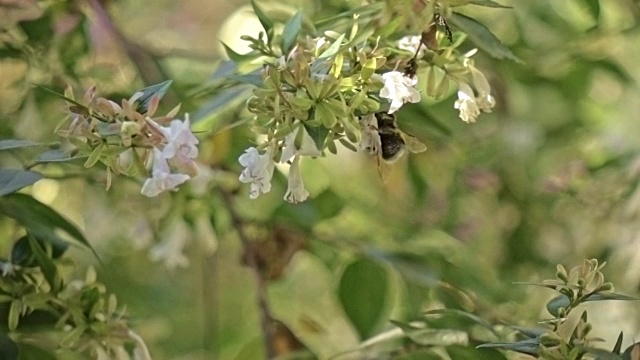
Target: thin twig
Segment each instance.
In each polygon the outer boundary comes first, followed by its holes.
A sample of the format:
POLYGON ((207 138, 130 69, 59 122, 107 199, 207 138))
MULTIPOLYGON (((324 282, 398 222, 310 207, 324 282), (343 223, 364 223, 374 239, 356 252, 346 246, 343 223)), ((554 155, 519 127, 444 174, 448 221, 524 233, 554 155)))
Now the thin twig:
POLYGON ((231 218, 232 224, 237 231, 238 236, 247 255, 247 262, 249 266, 254 272, 256 280, 256 289, 260 315, 260 319, 263 336, 264 346, 267 359, 271 359, 276 356, 273 339, 274 339, 274 333, 272 323, 272 318, 267 295, 267 285, 265 277, 262 275, 257 261, 256 254, 252 249, 250 241, 244 230, 244 221, 241 216, 237 213, 233 205, 233 200, 231 194, 222 189, 217 188, 226 206, 231 218))

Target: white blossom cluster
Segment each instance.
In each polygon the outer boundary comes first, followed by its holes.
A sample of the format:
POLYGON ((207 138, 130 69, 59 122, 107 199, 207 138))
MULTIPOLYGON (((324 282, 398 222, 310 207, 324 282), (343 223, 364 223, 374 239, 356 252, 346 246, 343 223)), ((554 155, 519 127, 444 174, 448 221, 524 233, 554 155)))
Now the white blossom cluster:
POLYGON ((185 182, 198 173, 197 167, 194 161, 198 154, 198 150, 197 145, 199 141, 190 130, 190 122, 187 114, 184 121, 180 120, 172 120, 169 127, 162 127, 154 121, 148 118, 147 119, 148 124, 155 128, 164 138, 160 143, 153 148, 152 176, 145 181, 141 190, 142 194, 149 197, 153 197, 164 191, 177 189, 178 186, 185 182))

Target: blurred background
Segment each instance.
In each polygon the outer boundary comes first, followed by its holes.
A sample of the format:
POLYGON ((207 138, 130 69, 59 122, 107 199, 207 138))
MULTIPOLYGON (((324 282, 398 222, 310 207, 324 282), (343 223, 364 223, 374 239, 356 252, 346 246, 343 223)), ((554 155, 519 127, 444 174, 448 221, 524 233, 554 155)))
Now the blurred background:
MULTIPOLYGON (((619 293, 638 295, 640 288, 640 120, 640 90, 637 85, 640 75, 640 4, 633 0, 498 1, 512 10, 467 6, 461 10, 487 25, 524 63, 492 59, 481 51, 473 58, 487 76, 497 101, 493 114, 483 114, 475 125, 461 122, 454 107, 455 92, 438 102, 429 99, 403 107, 398 116, 401 129, 427 143, 428 152, 403 157, 385 185, 379 179, 375 159, 341 148, 338 154, 304 162, 302 171, 311 199, 297 206, 283 202, 287 179, 276 170, 271 193, 250 201, 245 185, 235 195, 238 212, 248 221, 250 233, 261 243, 270 263, 269 299, 273 314, 291 332, 281 336, 290 343, 295 337, 320 358, 326 358, 392 327, 388 320, 410 321, 425 310, 444 307, 469 310, 494 323, 532 326, 546 316, 544 305, 554 293, 517 285, 513 281, 537 281, 554 276, 557 262, 571 268, 588 257, 609 263, 603 271, 619 293)), ((232 181, 241 170, 236 158, 256 141, 243 121, 251 118, 243 108, 247 91, 227 91, 214 76, 226 59, 221 41, 239 52, 247 51, 240 35, 256 35, 261 29, 247 1, 162 0, 64 1, 0 0, 0 137, 55 142, 54 128, 66 117, 64 102, 32 86, 39 83, 61 92, 71 83, 80 99, 84 90, 95 84, 101 96, 116 100, 129 97, 135 90, 170 79, 174 85, 163 101, 165 112, 182 102, 181 113, 189 112, 201 140, 202 175, 185 190, 151 199, 138 195, 140 182, 118 177, 106 193, 104 172, 83 173, 82 164, 48 165, 37 168, 51 177, 34 184, 30 193, 79 225, 105 261, 97 265, 98 279, 125 304, 133 326, 148 343, 154 359, 259 359, 262 349, 253 273, 243 265, 243 250, 224 210, 226 206, 211 188, 232 181)), ((592 305, 590 313, 595 335, 607 340, 603 347, 610 348, 621 330, 625 332, 624 348, 640 337, 638 305, 634 303, 605 302, 592 305)), ((258 3, 272 16, 285 19, 300 8, 314 21, 359 5, 365 1, 286 1, 258 3)), ((7 219, 0 219, 1 247, 6 253, 14 240, 7 219)), ((68 258, 83 266, 96 262, 87 251, 76 250, 68 258)), ((21 165, 27 159, 2 152, 1 166, 21 165)))

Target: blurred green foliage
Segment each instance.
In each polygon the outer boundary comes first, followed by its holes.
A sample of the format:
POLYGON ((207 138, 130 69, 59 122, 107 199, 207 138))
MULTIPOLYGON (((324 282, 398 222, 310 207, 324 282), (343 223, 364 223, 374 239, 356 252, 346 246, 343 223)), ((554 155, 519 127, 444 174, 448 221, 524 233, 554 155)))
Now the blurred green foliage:
MULTIPOLYGON (((465 6, 455 10, 487 26, 522 62, 496 59, 483 49, 473 58, 491 82, 498 105, 474 125, 462 123, 453 107, 455 94, 404 106, 398 117, 404 129, 427 144, 427 152, 406 157, 396 164, 387 185, 380 182, 374 159, 340 148, 338 155, 303 162, 305 184, 314 197, 302 204, 285 204, 286 178, 276 169, 272 191, 253 201, 237 186, 238 156, 255 141, 245 125, 250 117, 244 102, 256 77, 227 63, 221 42, 241 53, 240 35, 257 35, 261 25, 244 1, 227 2, 115 1, 24 1, 0 7, 0 138, 45 143, 40 146, 2 142, 0 161, 3 169, 29 168, 32 172, 1 173, 0 188, 7 194, 30 184, 28 201, 10 203, 25 194, 0 195, 1 258, 40 264, 43 274, 26 275, 23 291, 37 285, 50 292, 61 275, 67 284, 91 264, 96 267, 98 280, 126 306, 127 324, 145 339, 154 359, 254 359, 264 355, 254 271, 244 265, 256 253, 258 278, 266 279, 277 350, 297 358, 336 358, 463 359, 516 359, 511 352, 475 346, 488 342, 507 344, 538 337, 524 329, 537 321, 553 293, 512 284, 516 281, 536 282, 552 277, 556 263, 577 264, 587 257, 607 261, 606 276, 621 293, 635 295, 640 288, 638 241, 640 208, 638 123, 640 58, 640 5, 634 0, 497 1, 512 8, 465 6), (65 115, 61 100, 31 86, 34 82, 62 93, 67 83, 80 90, 96 85, 104 98, 128 98, 133 90, 165 81, 174 81, 162 104, 167 112, 181 101, 183 111, 191 113, 201 140, 202 178, 179 192, 148 200, 138 195, 140 183, 117 177, 106 194, 104 172, 85 172, 80 164, 42 161, 43 150, 56 151, 54 129, 65 115), (68 242, 93 245, 103 262, 73 245, 62 258, 62 273, 52 270, 43 253, 56 258, 56 244, 66 249, 68 242), (19 215, 37 201, 41 220, 19 215), (239 236, 249 237, 252 247, 242 247, 239 236), (229 89, 226 75, 242 84, 229 89), (52 209, 65 216, 59 219, 43 209, 52 209)), ((303 9, 302 28, 314 20, 319 30, 350 28, 351 16, 331 18, 369 2, 331 1, 256 2, 274 24, 299 24, 294 14, 303 9)), ((635 359, 630 347, 639 330, 637 303, 607 302, 605 307, 590 303, 591 335, 605 339, 604 349, 627 349, 626 359, 635 359)), ((1 309, 4 322, 0 348, 9 359, 19 350, 45 360, 40 347, 58 348, 59 342, 36 325, 8 319, 18 306, 11 302, 1 309), (15 339, 14 325, 26 334, 15 339)), ((78 309, 110 301, 100 284, 94 299, 78 309)), ((466 30, 463 17, 452 23, 453 31, 466 30)), ((461 50, 478 47, 471 36, 461 50)), ((77 356, 60 349, 56 358, 77 356)))

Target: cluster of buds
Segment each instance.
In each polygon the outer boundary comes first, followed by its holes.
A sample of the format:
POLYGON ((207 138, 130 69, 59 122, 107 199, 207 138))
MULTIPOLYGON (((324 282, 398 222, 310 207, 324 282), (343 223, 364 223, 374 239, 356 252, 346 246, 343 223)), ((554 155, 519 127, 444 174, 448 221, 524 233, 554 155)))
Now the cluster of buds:
POLYGON ((362 141, 371 143, 372 125, 362 119, 370 119, 372 114, 383 112, 390 114, 397 112, 404 104, 421 102, 421 93, 436 98, 443 98, 447 93, 451 82, 459 85, 458 99, 453 106, 460 111, 460 118, 467 123, 473 123, 481 112, 491 112, 496 100, 491 96, 489 83, 470 58, 475 51, 462 55, 455 50, 459 44, 453 44, 445 49, 433 49, 436 33, 434 24, 430 31, 418 36, 408 36, 382 47, 380 39, 368 39, 359 44, 344 46, 345 42, 353 41, 354 33, 349 40, 343 35, 327 31, 325 37, 313 38, 308 36, 297 41, 289 51, 272 48, 272 42, 265 41, 263 35, 257 38, 243 37, 266 61, 261 73, 262 86, 255 89, 247 104, 248 110, 255 114, 253 130, 262 141, 258 146, 249 148, 238 159, 244 168, 239 178, 241 182, 251 184, 249 195, 253 199, 271 190, 271 181, 276 163, 290 163, 288 189, 284 198, 293 203, 304 201, 309 195, 303 183, 300 171, 301 157, 321 157, 326 151, 337 154, 337 143, 353 151, 371 147, 363 146, 362 141), (418 88, 418 78, 424 78, 425 88, 418 88))
POLYGON ((84 95, 84 105, 74 101, 71 89, 66 89, 65 98, 70 104, 71 120, 66 128, 58 130, 58 134, 65 139, 73 147, 72 152, 75 157, 87 157, 84 167, 91 167, 100 162, 107 167, 107 189, 111 183, 111 174, 133 176, 143 175, 148 176, 141 189, 143 195, 154 197, 164 191, 173 190, 199 172, 194 160, 198 154, 198 140, 191 131, 188 115, 182 120, 174 119, 179 110, 179 105, 164 116, 153 117, 158 107, 163 92, 147 90, 158 89, 157 85, 135 93, 129 100, 123 99, 120 105, 113 101, 97 96, 95 87, 90 88, 84 95))

